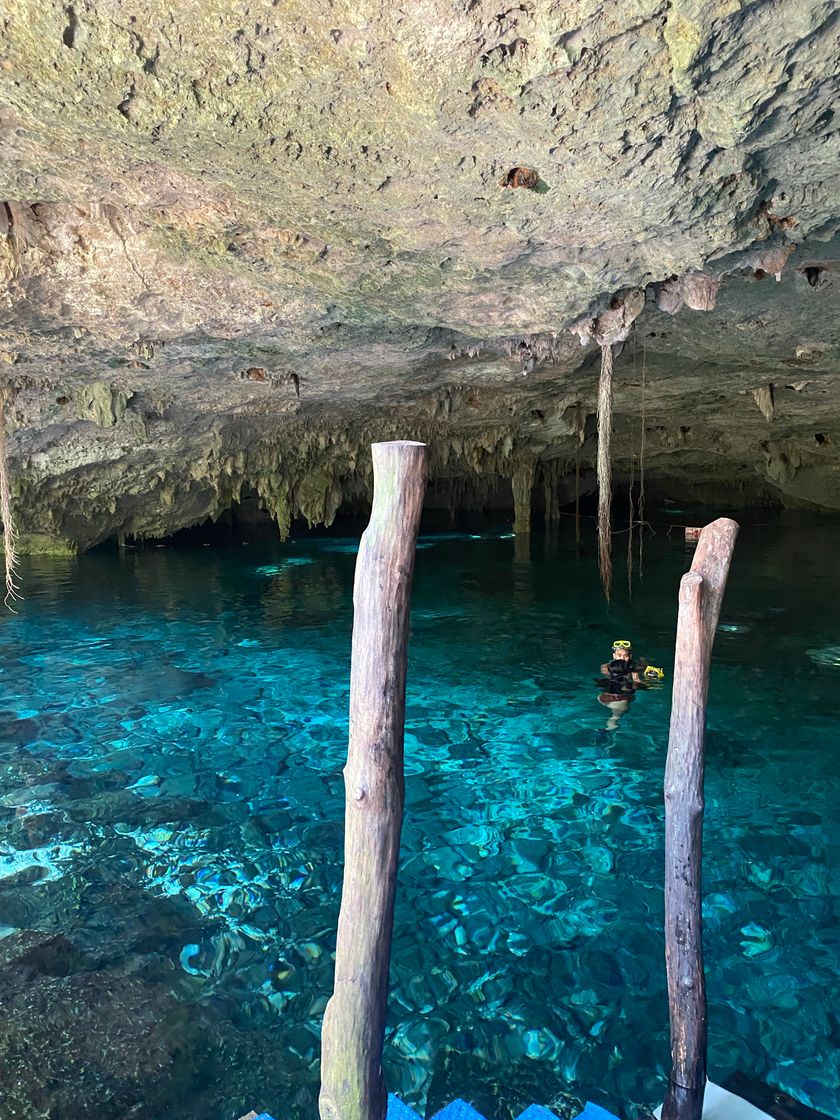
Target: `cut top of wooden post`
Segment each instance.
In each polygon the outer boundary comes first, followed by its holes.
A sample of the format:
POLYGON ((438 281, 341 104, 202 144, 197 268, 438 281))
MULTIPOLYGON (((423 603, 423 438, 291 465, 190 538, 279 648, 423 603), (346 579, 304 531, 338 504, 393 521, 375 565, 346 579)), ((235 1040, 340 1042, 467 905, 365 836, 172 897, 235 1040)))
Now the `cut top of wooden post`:
POLYGON ((375 464, 377 460, 383 463, 408 457, 409 461, 414 461, 413 456, 424 457, 427 444, 416 441, 397 440, 395 441, 385 441, 371 444, 371 449, 375 464), (423 449, 414 451, 410 449, 423 449))
POLYGON ((383 507, 387 507, 404 487, 419 486, 425 491, 427 450, 427 444, 414 441, 390 441, 371 444, 374 479, 374 489, 371 520, 376 520, 376 514, 382 515, 383 507))
POLYGON ((737 522, 728 518, 720 518, 702 528, 690 570, 703 578, 704 589, 702 597, 701 615, 704 632, 706 655, 710 657, 735 542, 739 529, 737 522))
MULTIPOLYGON (((374 488, 369 526, 360 541, 360 558, 373 544, 374 539, 380 534, 388 541, 395 533, 394 544, 403 536, 410 523, 419 517, 426 486, 428 449, 426 444, 414 441, 389 441, 371 444, 374 480, 374 488)), ((416 522, 408 535, 411 539, 405 559, 413 570, 415 544, 417 529, 416 522)), ((401 554, 406 550, 400 545, 401 554)))

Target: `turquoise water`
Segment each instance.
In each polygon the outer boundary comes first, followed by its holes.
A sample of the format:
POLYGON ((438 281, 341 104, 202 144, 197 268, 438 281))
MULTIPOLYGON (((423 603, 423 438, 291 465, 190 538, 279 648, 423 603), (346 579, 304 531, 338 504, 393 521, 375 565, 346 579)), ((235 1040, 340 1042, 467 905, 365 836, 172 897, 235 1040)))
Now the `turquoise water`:
MULTIPOLYGON (((354 540, 324 537, 274 545, 154 549, 27 564, 21 613, 2 618, 0 689, 0 1057, 5 1093, 1 1118, 233 1120, 253 1106, 288 1120, 315 1116, 320 1020, 329 993, 340 882, 354 540)), ((662 778, 670 698, 668 688, 641 693, 613 732, 593 681, 614 637, 633 637, 637 652, 671 670, 677 581, 691 560, 676 532, 646 539, 644 578, 629 600, 621 564, 612 608, 600 600, 591 540, 578 556, 566 526, 557 539, 534 537, 527 556, 505 534, 426 536, 417 557, 406 732, 406 811, 394 943, 387 1063, 388 1084, 422 1111, 461 1095, 503 1120, 529 1103, 589 1097, 633 1118, 661 1099, 668 1061, 662 931, 662 778)), ((840 520, 766 516, 742 529, 716 646, 710 702, 704 875, 711 1073, 719 1081, 737 1069, 770 1082, 833 1116, 840 1116, 838 833, 837 697, 840 693, 840 520)))

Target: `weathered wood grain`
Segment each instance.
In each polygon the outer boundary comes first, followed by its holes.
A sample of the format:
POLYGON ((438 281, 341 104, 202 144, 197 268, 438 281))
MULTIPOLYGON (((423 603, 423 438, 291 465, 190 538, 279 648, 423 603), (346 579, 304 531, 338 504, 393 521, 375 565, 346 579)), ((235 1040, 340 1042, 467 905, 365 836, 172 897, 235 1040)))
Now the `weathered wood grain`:
POLYGON ((345 770, 345 866, 337 944, 334 993, 325 1012, 322 1037, 320 1112, 322 1120, 384 1120, 387 1108, 382 1059, 395 894, 404 796, 403 751, 409 605, 417 536, 427 477, 427 450, 425 444, 401 441, 373 445, 374 495, 370 522, 361 540, 355 575, 348 760, 345 770))
POLYGON ((662 1114, 663 1120, 701 1120, 706 1077, 707 1013, 702 947, 701 910, 701 874, 706 712, 711 652, 738 527, 734 521, 721 518, 702 530, 690 572, 683 576, 680 587, 671 721, 665 775, 665 937, 671 1035, 672 1068, 662 1114))

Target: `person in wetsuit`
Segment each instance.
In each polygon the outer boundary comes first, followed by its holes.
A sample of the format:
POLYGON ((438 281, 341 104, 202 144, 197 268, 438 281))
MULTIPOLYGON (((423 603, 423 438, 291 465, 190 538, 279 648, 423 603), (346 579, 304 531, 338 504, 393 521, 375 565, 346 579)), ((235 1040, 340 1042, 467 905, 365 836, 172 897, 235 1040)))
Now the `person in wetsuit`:
POLYGON ((605 678, 602 683, 604 690, 598 697, 599 702, 610 709, 612 714, 606 725, 607 730, 615 730, 621 717, 626 713, 633 698, 637 685, 642 683, 641 675, 637 669, 632 654, 631 643, 626 640, 617 640, 613 645, 613 656, 611 661, 601 666, 601 671, 605 678))
POLYGON ((608 684, 605 683, 605 691, 614 694, 634 691, 636 684, 642 683, 641 677, 632 656, 632 651, 629 641, 623 640, 617 640, 613 647, 613 657, 611 661, 601 666, 601 671, 608 680, 608 684))

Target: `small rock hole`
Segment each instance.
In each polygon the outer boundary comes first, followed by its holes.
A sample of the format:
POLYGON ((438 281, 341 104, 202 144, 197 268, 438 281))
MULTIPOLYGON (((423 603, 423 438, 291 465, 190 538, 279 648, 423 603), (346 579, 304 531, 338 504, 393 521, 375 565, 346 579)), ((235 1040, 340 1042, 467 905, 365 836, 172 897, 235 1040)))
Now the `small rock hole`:
POLYGON ((62 41, 68 48, 73 49, 75 45, 78 21, 74 8, 71 6, 66 9, 66 14, 68 21, 68 25, 65 29, 62 35, 62 41))
POLYGON ((510 169, 499 181, 499 186, 510 188, 517 188, 532 189, 536 188, 539 182, 539 173, 531 168, 517 166, 510 169))

